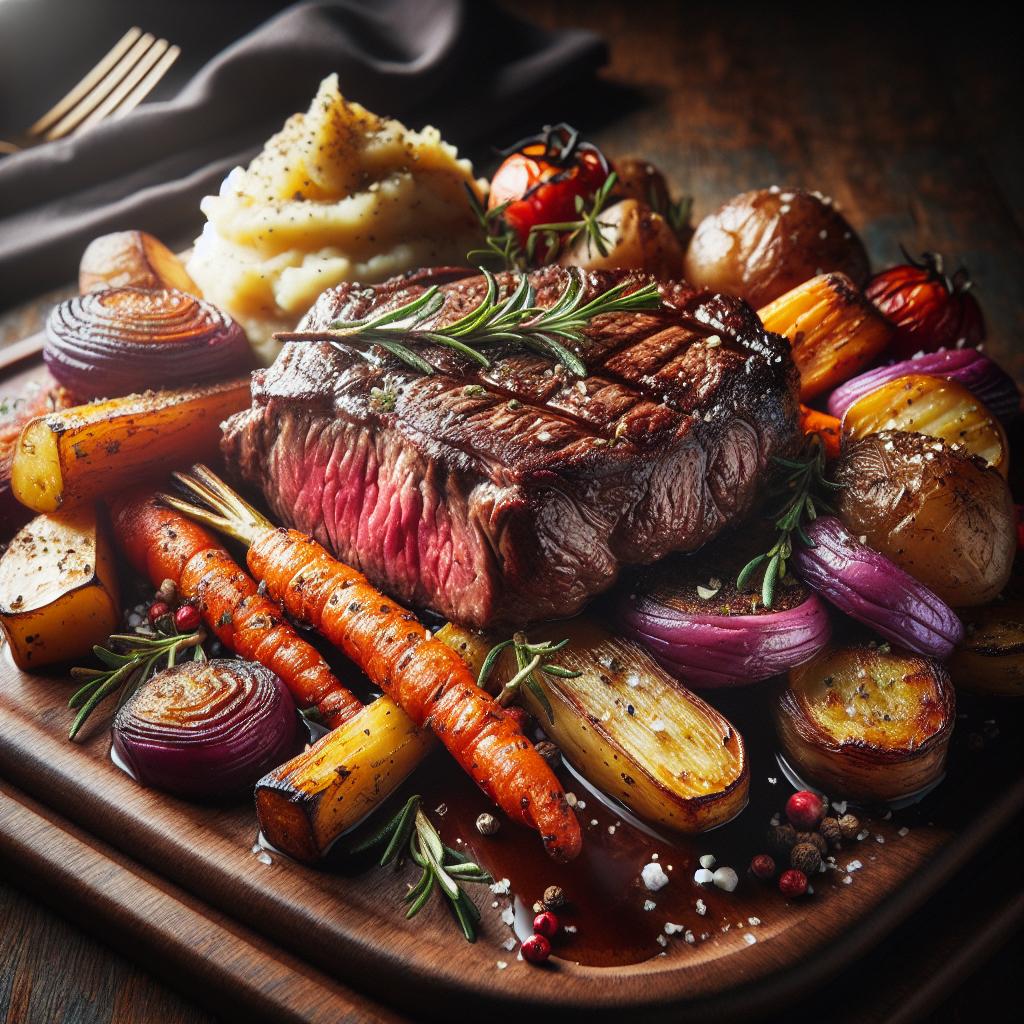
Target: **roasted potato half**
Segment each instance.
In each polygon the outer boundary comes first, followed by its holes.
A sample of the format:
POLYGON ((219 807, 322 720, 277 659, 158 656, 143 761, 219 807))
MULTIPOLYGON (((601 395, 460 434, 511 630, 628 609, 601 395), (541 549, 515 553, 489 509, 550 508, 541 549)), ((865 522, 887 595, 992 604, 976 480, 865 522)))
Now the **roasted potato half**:
POLYGON ((215 457, 219 449, 221 421, 251 403, 248 377, 211 385, 133 395, 77 406, 35 418, 23 428, 13 459, 11 477, 12 491, 19 502, 36 511, 47 512, 78 506, 145 479, 165 475, 172 468, 215 457))
POLYGON ((810 662, 791 670, 775 701, 773 710, 776 728, 784 754, 803 777, 832 795, 863 801, 887 801, 913 795, 941 778, 955 718, 955 695, 949 675, 938 661, 868 642, 830 648, 810 662))
POLYGON ((838 513, 851 532, 933 590, 943 600, 955 608, 989 603, 1003 590, 1011 574, 1017 544, 1015 507, 1005 479, 979 459, 934 437, 894 430, 888 430, 847 442, 834 474, 842 486, 836 497, 838 513))
POLYGON ((82 293, 103 289, 129 286, 144 289, 173 288, 201 298, 199 289, 186 270, 180 259, 160 241, 146 232, 132 230, 107 234, 94 239, 87 247, 81 259, 79 274, 79 288, 82 293))
POLYGON ((257 784, 255 794, 257 814, 264 837, 275 847, 303 863, 318 860, 341 834, 354 826, 386 799, 436 745, 429 731, 417 729, 409 718, 390 698, 381 697, 309 748, 263 777, 257 784))
POLYGON ((814 276, 834 272, 844 273, 859 287, 864 285, 870 269, 863 243, 830 201, 816 194, 802 190, 770 188, 747 192, 732 198, 698 224, 685 257, 684 276, 692 285, 739 296, 758 309, 814 276))
POLYGON ((15 536, 0 560, 0 622, 17 666, 25 670, 89 655, 94 644, 100 643, 117 630, 120 619, 119 593, 114 558, 106 533, 92 505, 64 515, 39 515, 15 536))
MULTIPOLYGON (((637 645, 582 617, 531 631, 530 641, 569 639, 568 645, 558 654, 556 664, 581 674, 575 678, 563 678, 535 673, 552 708, 552 720, 527 686, 520 687, 521 699, 566 758, 585 778, 648 822, 684 833, 700 833, 734 818, 748 802, 749 770, 743 738, 720 713, 671 678, 637 645)), ((436 635, 458 652, 477 673, 492 644, 482 636, 449 624, 436 635)), ((515 675, 515 662, 510 653, 496 668, 492 679, 498 685, 515 675)))
POLYGON ((994 603, 971 611, 963 617, 966 637, 950 658, 947 666, 956 688, 981 694, 1005 697, 1024 697, 1024 601, 1018 598, 994 603))

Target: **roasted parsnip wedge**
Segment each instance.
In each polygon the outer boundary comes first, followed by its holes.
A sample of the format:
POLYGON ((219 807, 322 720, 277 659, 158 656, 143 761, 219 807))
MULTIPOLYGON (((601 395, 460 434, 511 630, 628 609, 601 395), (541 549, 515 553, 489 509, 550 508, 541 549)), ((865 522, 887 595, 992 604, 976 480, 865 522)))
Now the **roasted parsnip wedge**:
POLYGON ((1016 599, 999 602, 964 612, 965 639, 953 654, 947 665, 956 688, 984 694, 1011 697, 1024 697, 1024 601, 1016 599))
POLYGON ((388 697, 380 697, 339 728, 327 734, 315 744, 262 778, 257 784, 255 794, 257 815, 263 835, 272 845, 303 863, 318 860, 341 834, 355 825, 387 798, 436 744, 428 731, 415 729, 410 718, 388 697))
POLYGON ((120 614, 117 574, 111 548, 92 505, 61 516, 42 515, 33 520, 14 537, 0 561, 0 621, 17 665, 26 670, 87 655, 95 645, 117 630, 120 614))
MULTIPOLYGON (((570 641, 554 658, 554 664, 581 674, 573 679, 534 672, 552 710, 552 718, 527 685, 519 688, 521 699, 572 765, 588 780, 648 822, 682 832, 700 833, 732 819, 747 804, 749 785, 749 769, 742 737, 722 715, 669 676, 637 645, 582 617, 531 630, 530 641, 570 641)), ((453 647, 478 673, 492 644, 482 635, 448 624, 436 636, 453 647)), ((517 671, 513 653, 506 652, 491 675, 495 685, 506 683, 517 671)))
POLYGON ((248 377, 205 386, 145 393, 81 405, 35 418, 23 428, 14 456, 11 475, 12 491, 18 500, 35 511, 50 512, 91 502, 103 495, 149 478, 165 476, 170 468, 217 455, 221 421, 251 403, 248 377))
POLYGON ((831 795, 863 800, 891 800, 915 794, 941 777, 955 718, 955 696, 949 676, 940 662, 887 646, 864 644, 829 648, 814 660, 791 671, 774 704, 775 723, 785 756, 807 781, 820 786, 831 795))
POLYGON ((81 293, 108 288, 133 287, 147 289, 173 288, 201 298, 200 291, 177 256, 154 236, 142 231, 128 230, 96 237, 86 248, 80 261, 79 286, 81 293))

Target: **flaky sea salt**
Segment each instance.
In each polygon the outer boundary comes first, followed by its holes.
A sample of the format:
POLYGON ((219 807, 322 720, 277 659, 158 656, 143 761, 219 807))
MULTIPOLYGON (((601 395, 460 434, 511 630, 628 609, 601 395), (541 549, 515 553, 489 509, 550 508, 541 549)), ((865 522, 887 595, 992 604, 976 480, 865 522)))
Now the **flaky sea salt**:
POLYGON ((646 888, 651 891, 658 891, 669 883, 669 879, 667 875, 658 863, 652 862, 645 865, 641 872, 641 877, 646 888))

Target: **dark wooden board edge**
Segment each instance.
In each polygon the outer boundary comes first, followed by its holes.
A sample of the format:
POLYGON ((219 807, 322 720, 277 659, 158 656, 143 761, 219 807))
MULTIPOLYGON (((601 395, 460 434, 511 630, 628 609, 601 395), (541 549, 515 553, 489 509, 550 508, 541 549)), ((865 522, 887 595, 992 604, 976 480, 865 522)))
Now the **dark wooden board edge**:
POLYGON ((102 937, 131 958, 140 961, 173 986, 228 1017, 287 1022, 336 1022, 342 1020, 358 1024, 398 1024, 406 1019, 324 975, 103 843, 0 779, 0 861, 10 879, 42 896, 50 905, 102 937))

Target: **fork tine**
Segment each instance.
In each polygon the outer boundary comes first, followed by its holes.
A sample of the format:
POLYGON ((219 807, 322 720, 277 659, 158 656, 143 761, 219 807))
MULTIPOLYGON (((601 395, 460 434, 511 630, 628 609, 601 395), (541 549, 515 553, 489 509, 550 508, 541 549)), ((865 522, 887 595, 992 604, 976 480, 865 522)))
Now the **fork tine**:
POLYGON ((143 79, 168 49, 170 45, 165 39, 159 39, 142 56, 138 62, 105 99, 75 128, 76 132, 84 130, 101 121, 118 108, 121 103, 143 79))
POLYGON ((120 119, 134 109, 156 86, 164 76, 179 56, 181 51, 178 46, 172 44, 157 64, 126 98, 122 104, 112 113, 112 119, 120 119))
POLYGON ((32 125, 28 132, 29 136, 37 136, 54 124, 70 110, 96 85, 130 48, 143 33, 139 27, 131 27, 101 60, 63 97, 48 111, 32 125))
POLYGON ((64 137, 76 128, 117 86, 155 42, 155 37, 149 33, 145 33, 124 56, 84 98, 52 128, 45 132, 46 141, 52 141, 64 137))

